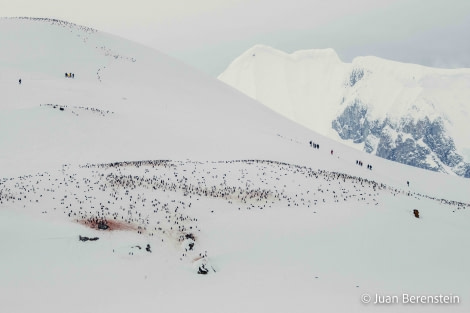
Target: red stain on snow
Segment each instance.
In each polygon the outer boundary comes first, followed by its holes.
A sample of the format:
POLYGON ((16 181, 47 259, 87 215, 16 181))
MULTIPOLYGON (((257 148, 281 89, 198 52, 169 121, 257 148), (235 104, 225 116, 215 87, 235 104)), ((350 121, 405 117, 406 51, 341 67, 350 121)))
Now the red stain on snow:
POLYGON ((119 230, 124 231, 134 231, 139 229, 136 225, 123 221, 109 220, 101 221, 103 220, 92 220, 94 221, 86 220, 77 220, 78 223, 90 228, 99 230, 108 231, 115 231, 119 230), (105 225, 107 226, 107 228, 102 226, 105 225), (102 229, 102 228, 106 228, 107 229, 102 229), (99 227, 101 224, 101 228, 99 227))

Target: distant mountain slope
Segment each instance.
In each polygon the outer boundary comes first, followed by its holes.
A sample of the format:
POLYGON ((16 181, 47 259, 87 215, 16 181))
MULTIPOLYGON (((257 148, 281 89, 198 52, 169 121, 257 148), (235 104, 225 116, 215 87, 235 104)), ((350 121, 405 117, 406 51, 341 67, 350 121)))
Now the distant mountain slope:
POLYGON ((101 162, 147 159, 185 159, 270 158, 280 145, 294 145, 278 135, 290 138, 300 136, 305 138, 303 149, 307 149, 311 131, 297 125, 213 78, 205 75, 164 54, 125 39, 72 23, 52 19, 30 18, 2 18, 0 22, 0 123, 0 168, 4 175, 14 175, 66 163, 101 162), (66 78, 64 73, 73 73, 75 78, 66 78))
POLYGON ((236 59, 218 78, 287 117, 322 134, 349 144, 359 149, 390 160, 431 170, 470 177, 470 140, 468 122, 470 115, 470 69, 438 69, 390 61, 374 57, 361 57, 354 59, 352 63, 343 63, 332 49, 299 51, 290 55, 266 46, 255 46, 236 59))

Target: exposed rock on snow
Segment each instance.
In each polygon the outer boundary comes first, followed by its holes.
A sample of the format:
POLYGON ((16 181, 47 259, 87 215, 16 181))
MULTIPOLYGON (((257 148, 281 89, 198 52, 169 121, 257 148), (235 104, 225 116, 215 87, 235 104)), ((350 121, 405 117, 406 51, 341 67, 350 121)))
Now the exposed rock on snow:
POLYGON ((85 241, 83 242, 90 241, 95 241, 99 240, 99 237, 88 237, 79 235, 79 241, 85 241))

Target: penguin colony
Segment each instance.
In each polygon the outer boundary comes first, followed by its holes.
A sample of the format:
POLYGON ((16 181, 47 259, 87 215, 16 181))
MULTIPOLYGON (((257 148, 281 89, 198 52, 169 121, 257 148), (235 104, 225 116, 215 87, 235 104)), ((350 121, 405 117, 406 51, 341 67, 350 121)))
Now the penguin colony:
POLYGON ((198 244, 198 234, 201 230, 201 224, 195 216, 195 210, 206 210, 214 215, 220 210, 268 210, 275 207, 293 211, 298 207, 308 208, 317 213, 336 203, 350 203, 352 208, 358 205, 378 205, 382 196, 400 196, 430 199, 452 207, 453 211, 469 208, 470 204, 442 199, 391 187, 381 183, 342 173, 320 170, 279 162, 260 160, 243 160, 211 162, 156 160, 108 163, 104 164, 88 164, 79 166, 65 165, 58 171, 46 172, 14 178, 4 178, 0 180, 0 207, 7 207, 14 204, 26 211, 58 216, 94 229, 104 231, 130 231, 164 244, 169 244, 180 250, 180 261, 201 262, 202 269, 209 268, 207 251, 198 244), (221 201, 231 205, 220 205, 221 201))

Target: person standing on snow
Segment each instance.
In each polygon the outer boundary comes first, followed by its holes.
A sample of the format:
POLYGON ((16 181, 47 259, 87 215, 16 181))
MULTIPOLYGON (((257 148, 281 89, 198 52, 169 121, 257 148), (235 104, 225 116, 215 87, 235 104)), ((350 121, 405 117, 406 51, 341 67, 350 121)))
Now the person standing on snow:
POLYGON ((20 77, 19 82, 19 84, 20 86, 22 81, 20 77))

